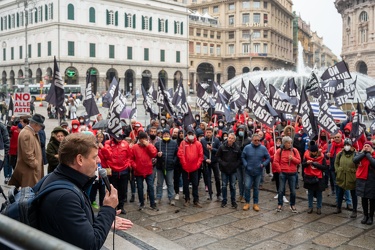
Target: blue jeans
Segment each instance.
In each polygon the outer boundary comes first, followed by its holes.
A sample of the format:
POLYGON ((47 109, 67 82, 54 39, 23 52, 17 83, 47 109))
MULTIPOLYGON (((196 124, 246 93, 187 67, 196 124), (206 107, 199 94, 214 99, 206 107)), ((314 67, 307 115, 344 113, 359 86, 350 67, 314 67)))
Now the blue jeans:
POLYGON ((145 178, 142 176, 135 176, 136 180, 138 192, 138 196, 139 200, 141 206, 144 206, 144 186, 143 181, 146 180, 147 188, 150 201, 150 206, 155 205, 155 199, 154 182, 154 176, 153 174, 149 174, 151 175, 147 175, 145 178))
POLYGON ((237 177, 239 190, 239 194, 240 196, 244 196, 244 168, 241 164, 241 166, 237 168, 237 177))
POLYGON ((308 206, 309 208, 313 208, 313 203, 314 193, 316 194, 317 202, 317 208, 321 208, 322 206, 322 191, 316 191, 308 190, 308 206))
POLYGON ((251 194, 250 194, 252 186, 253 188, 253 200, 254 204, 258 204, 259 198, 259 187, 262 175, 263 174, 261 174, 254 176, 247 174, 245 170, 244 179, 245 177, 245 188, 244 192, 245 198, 246 203, 250 203, 251 194))
POLYGON ((9 155, 6 155, 4 159, 3 167, 4 169, 4 177, 6 178, 10 178, 12 175, 12 170, 13 170, 11 165, 9 163, 9 155))
POLYGON ((229 181, 230 188, 231 202, 232 204, 236 202, 235 196, 236 194, 236 190, 235 186, 236 180, 236 173, 228 174, 221 172, 222 186, 222 196, 223 198, 222 203, 227 203, 227 186, 229 181))
POLYGON ((278 196, 278 205, 284 206, 283 205, 283 196, 285 193, 286 180, 288 182, 290 189, 290 206, 294 206, 295 205, 296 197, 295 186, 296 188, 296 174, 294 173, 287 174, 285 173, 280 173, 279 177, 280 187, 279 185, 278 196))
POLYGON ((162 198, 163 190, 163 184, 164 180, 165 180, 167 187, 168 195, 168 199, 171 200, 174 196, 174 187, 173 182, 174 170, 168 170, 166 171, 166 175, 164 175, 163 170, 161 170, 157 169, 157 182, 156 193, 157 199, 161 199, 162 198))
MULTIPOLYGON (((341 208, 343 199, 345 192, 345 191, 349 191, 347 190, 345 190, 338 186, 337 187, 337 199, 338 197, 337 206, 339 208, 341 208)), ((352 198, 353 206, 353 210, 357 211, 358 199, 356 194, 356 190, 354 189, 355 190, 350 190, 350 193, 352 198)))

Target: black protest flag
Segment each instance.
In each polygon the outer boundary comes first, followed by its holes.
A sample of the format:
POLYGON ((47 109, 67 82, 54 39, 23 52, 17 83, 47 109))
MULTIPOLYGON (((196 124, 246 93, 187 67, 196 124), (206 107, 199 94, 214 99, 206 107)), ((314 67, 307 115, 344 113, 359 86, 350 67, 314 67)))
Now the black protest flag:
POLYGON ((257 85, 258 91, 260 91, 264 96, 268 97, 269 95, 269 93, 265 84, 263 80, 263 79, 262 77, 258 86, 257 85))
POLYGON ((375 119, 370 126, 370 133, 373 135, 375 132, 375 119))
POLYGON ((366 107, 364 107, 367 114, 370 119, 375 119, 375 96, 372 97, 365 101, 364 106, 366 107))
POLYGON ((154 119, 158 116, 158 112, 154 110, 152 106, 153 102, 153 100, 152 96, 148 95, 147 91, 144 88, 142 84, 141 85, 142 92, 143 98, 144 98, 143 103, 145 110, 145 111, 149 113, 151 118, 154 119))
POLYGON ((240 91, 236 87, 233 91, 232 95, 229 101, 229 105, 230 109, 236 111, 236 112, 241 111, 242 111, 246 103, 246 100, 240 91))
POLYGON ((320 107, 318 117, 317 119, 318 123, 323 129, 331 134, 337 134, 339 129, 336 125, 336 124, 330 111, 329 110, 330 105, 328 103, 324 95, 321 95, 319 105, 320 107))
POLYGON ((172 104, 178 109, 179 113, 182 117, 183 123, 185 127, 187 127, 195 122, 194 118, 191 111, 190 107, 186 99, 186 95, 182 82, 181 80, 180 82, 173 97, 172 104))
POLYGON ((116 88, 113 94, 112 102, 109 109, 108 119, 108 123, 107 132, 113 136, 117 139, 121 139, 122 133, 122 124, 121 126, 120 116, 126 106, 126 99, 121 93, 119 90, 119 84, 117 84, 116 88))
POLYGON ((85 107, 87 114, 87 118, 99 114, 99 111, 95 101, 95 98, 92 92, 92 87, 91 76, 90 72, 87 72, 86 81, 85 100, 84 98, 83 105, 85 107))
POLYGON ((137 99, 137 95, 135 94, 132 100, 132 104, 131 107, 132 107, 129 117, 129 119, 136 119, 137 117, 137 104, 136 106, 137 99))
POLYGON ((117 81, 116 77, 113 77, 112 81, 108 90, 104 97, 103 95, 102 102, 102 106, 106 108, 109 108, 111 104, 114 97, 115 91, 119 84, 119 81, 117 81))
POLYGON ((222 94, 221 95, 219 91, 217 94, 217 95, 215 103, 215 109, 214 113, 217 114, 221 115, 225 115, 225 99, 222 94))
POLYGON ((298 95, 298 88, 295 82, 294 78, 290 78, 281 86, 280 90, 285 93, 290 97, 297 97, 298 95))
POLYGON ((12 117, 14 113, 14 109, 13 98, 11 95, 10 98, 8 108, 7 119, 8 123, 10 122, 12 117))
POLYGON ((342 80, 347 79, 351 79, 352 78, 347 65, 345 62, 346 61, 341 61, 330 67, 322 74, 321 79, 325 81, 330 80, 337 80, 341 79, 342 80))
POLYGON ((312 109, 311 105, 309 101, 305 90, 303 86, 301 93, 299 106, 298 113, 302 120, 303 130, 309 137, 309 138, 313 138, 314 136, 318 134, 318 129, 317 122, 312 109))
POLYGON ((55 106, 57 110, 61 110, 63 108, 64 100, 64 89, 63 82, 59 68, 56 59, 56 57, 54 57, 54 66, 53 81, 52 81, 50 89, 47 96, 46 97, 46 101, 50 104, 54 105, 55 106))
POLYGON ((307 93, 312 92, 318 88, 319 86, 319 81, 317 76, 313 70, 306 84, 305 89, 305 90, 307 93))
POLYGON ((341 89, 337 90, 333 93, 333 97, 337 106, 340 106, 347 102, 346 101, 351 99, 352 100, 354 99, 354 95, 356 87, 356 79, 355 81, 345 86, 341 89))
POLYGON ((197 85, 197 95, 196 102, 197 106, 201 108, 206 111, 212 106, 209 101, 210 97, 203 86, 199 83, 197 85))
POLYGON ((352 139, 353 143, 357 141, 364 133, 366 128, 365 124, 363 122, 363 116, 361 107, 359 102, 357 102, 357 106, 355 114, 353 118, 351 134, 350 132, 350 138, 352 139))
POLYGON ((293 114, 294 114, 295 109, 296 107, 297 106, 290 102, 291 98, 284 93, 274 87, 273 85, 269 85, 269 89, 270 93, 269 100, 271 105, 276 111, 279 115, 279 116, 284 113, 293 114))
POLYGON ((324 84, 321 89, 326 93, 333 94, 337 91, 343 89, 344 87, 344 80, 338 79, 339 80, 333 79, 335 80, 329 80, 328 83, 324 84))
POLYGON ((214 87, 213 90, 213 94, 216 99, 218 97, 217 93, 221 94, 222 99, 225 104, 227 104, 230 98, 231 98, 231 94, 224 89, 221 85, 215 82, 213 82, 214 87))
POLYGON ((367 99, 372 98, 370 97, 375 97, 375 85, 367 88, 366 89, 367 99))
POLYGON ((169 93, 165 89, 164 83, 163 83, 161 78, 159 78, 158 82, 157 101, 157 105, 164 108, 172 117, 175 117, 175 113, 172 107, 171 101, 169 97, 169 93))

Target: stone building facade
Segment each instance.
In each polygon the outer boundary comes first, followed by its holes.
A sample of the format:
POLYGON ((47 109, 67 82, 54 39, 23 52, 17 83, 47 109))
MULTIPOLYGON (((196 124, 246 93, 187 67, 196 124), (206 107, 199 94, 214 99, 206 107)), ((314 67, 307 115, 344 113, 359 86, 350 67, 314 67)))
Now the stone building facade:
POLYGON ((375 77, 375 0, 336 0, 335 5, 342 18, 342 28, 343 32, 342 39, 342 57, 348 65, 351 71, 355 71, 375 77))

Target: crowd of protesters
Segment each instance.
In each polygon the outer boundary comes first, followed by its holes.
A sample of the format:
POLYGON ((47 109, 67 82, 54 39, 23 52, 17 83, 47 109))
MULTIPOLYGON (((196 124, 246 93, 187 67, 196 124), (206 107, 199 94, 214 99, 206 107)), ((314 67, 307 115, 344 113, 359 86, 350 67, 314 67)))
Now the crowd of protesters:
MULTIPOLYGON (((297 213, 296 200, 296 189, 299 189, 299 178, 303 179, 303 187, 307 190, 308 204, 307 214, 314 212, 313 205, 316 199, 316 214, 322 214, 323 191, 328 190, 336 197, 336 213, 341 213, 344 197, 348 208, 352 210, 350 217, 357 218, 358 195, 361 199, 364 212, 363 224, 372 225, 375 208, 375 155, 372 142, 373 136, 364 133, 355 143, 347 132, 352 127, 352 116, 342 123, 339 134, 330 135, 322 129, 313 139, 304 134, 301 120, 280 122, 273 127, 269 128, 252 119, 247 111, 237 115, 234 122, 226 122, 223 116, 217 115, 210 117, 207 113, 202 117, 197 113, 193 126, 184 128, 181 120, 171 118, 166 114, 154 120, 147 126, 133 119, 128 126, 124 123, 122 136, 111 135, 102 130, 94 130, 91 125, 85 124, 83 117, 61 122, 61 126, 54 128, 47 149, 48 172, 53 172, 58 163, 58 150, 60 142, 70 133, 91 133, 96 136, 98 143, 99 168, 106 169, 110 182, 118 191, 118 208, 125 215, 129 192, 130 202, 135 202, 138 193, 139 210, 143 210, 148 202, 151 209, 157 211, 163 197, 163 189, 167 190, 168 203, 173 207, 182 195, 186 207, 192 205, 199 208, 203 207, 198 190, 199 185, 204 185, 207 192, 206 200, 211 201, 216 195, 216 201, 221 202, 221 207, 226 207, 229 199, 232 208, 237 209, 239 203, 243 203, 242 210, 249 210, 251 202, 254 211, 260 211, 259 201, 262 197, 259 195, 266 174, 270 176, 275 183, 275 207, 277 212, 283 212, 285 203, 293 213, 297 213), (288 182, 290 197, 285 197, 288 182), (237 185, 239 193, 236 197, 237 185), (230 192, 228 198, 228 183, 230 192)), ((9 125, 10 139, 9 159, 5 168, 17 169, 22 161, 19 136, 29 120, 42 130, 44 118, 35 116, 12 120, 9 125)), ((99 190, 99 205, 103 205, 104 185, 101 179, 97 179, 88 190, 93 207, 97 208, 96 195, 99 190)), ((7 169, 6 183, 13 178, 7 169)), ((102 118, 99 114, 95 122, 99 122, 102 118)), ((21 187, 27 185, 23 183, 16 183, 21 187)))

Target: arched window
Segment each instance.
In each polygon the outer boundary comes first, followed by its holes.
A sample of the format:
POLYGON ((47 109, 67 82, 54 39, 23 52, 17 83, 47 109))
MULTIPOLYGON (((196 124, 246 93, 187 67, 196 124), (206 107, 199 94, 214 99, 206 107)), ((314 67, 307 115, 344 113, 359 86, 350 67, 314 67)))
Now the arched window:
POLYGON ((68 20, 74 20, 74 5, 72 4, 68 4, 68 20))
POLYGON ((360 13, 359 20, 360 18, 360 22, 364 22, 368 21, 368 15, 366 11, 363 11, 360 13))
POLYGON ((91 23, 95 23, 95 8, 91 7, 89 9, 89 22, 91 23))
POLYGON ((350 26, 351 24, 351 18, 349 16, 347 19, 347 26, 350 26))

